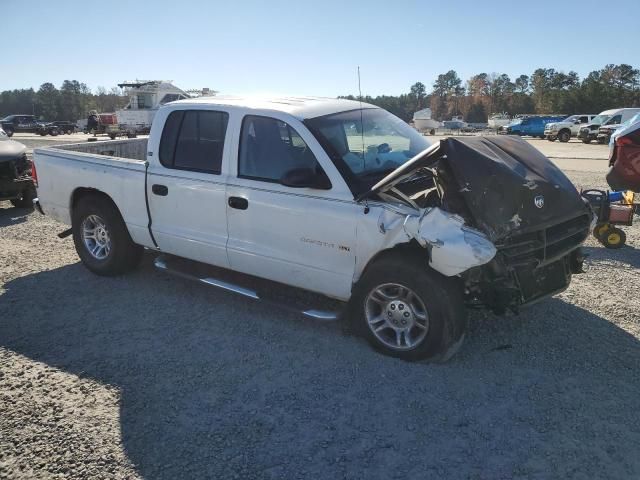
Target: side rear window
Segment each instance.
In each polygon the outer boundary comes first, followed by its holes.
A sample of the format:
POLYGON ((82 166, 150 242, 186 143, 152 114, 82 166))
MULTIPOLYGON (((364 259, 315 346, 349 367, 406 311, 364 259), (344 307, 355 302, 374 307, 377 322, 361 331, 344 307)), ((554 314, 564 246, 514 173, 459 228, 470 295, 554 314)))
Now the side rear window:
POLYGON ((187 110, 185 111, 175 111, 170 114, 165 123, 160 144, 159 158, 162 165, 169 168, 219 174, 221 170, 222 158, 228 118, 228 114, 224 112, 201 110, 187 110))

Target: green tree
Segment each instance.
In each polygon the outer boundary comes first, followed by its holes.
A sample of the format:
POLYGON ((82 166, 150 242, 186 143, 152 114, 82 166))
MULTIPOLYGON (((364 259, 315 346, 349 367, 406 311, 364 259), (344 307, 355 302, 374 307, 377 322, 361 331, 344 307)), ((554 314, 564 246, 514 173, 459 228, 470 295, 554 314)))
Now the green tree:
POLYGON ((54 120, 58 119, 59 92, 55 86, 51 83, 48 82, 41 85, 36 95, 36 114, 43 119, 50 120, 54 120))

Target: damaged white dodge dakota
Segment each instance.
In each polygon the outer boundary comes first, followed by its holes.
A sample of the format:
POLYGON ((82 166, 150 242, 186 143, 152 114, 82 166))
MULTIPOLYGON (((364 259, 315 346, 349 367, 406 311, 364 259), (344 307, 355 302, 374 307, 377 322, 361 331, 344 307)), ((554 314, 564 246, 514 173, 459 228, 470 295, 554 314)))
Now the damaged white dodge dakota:
POLYGON ((156 267, 252 298, 268 300, 267 295, 222 275, 192 273, 187 264, 216 266, 216 272, 234 272, 235 277, 252 276, 321 294, 339 301, 339 313, 305 306, 299 309, 305 316, 323 319, 342 318, 381 352, 408 360, 444 361, 453 355, 464 339, 467 307, 486 307, 500 313, 562 291, 582 266, 580 246, 589 233, 591 218, 588 208, 566 176, 538 151, 517 137, 452 137, 433 145, 397 117, 372 105, 346 100, 311 98, 271 98, 207 97, 170 103, 158 111, 148 139, 100 142, 35 149, 34 160, 39 210, 72 227, 59 235, 72 235, 78 255, 87 268, 99 275, 118 275, 137 267, 144 248, 157 253, 156 267))

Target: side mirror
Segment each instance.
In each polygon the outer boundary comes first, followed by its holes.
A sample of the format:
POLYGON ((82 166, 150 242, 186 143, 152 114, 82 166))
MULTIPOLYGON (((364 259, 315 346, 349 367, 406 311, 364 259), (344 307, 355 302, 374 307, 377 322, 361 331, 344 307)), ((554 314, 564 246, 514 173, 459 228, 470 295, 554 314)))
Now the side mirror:
POLYGON ((282 176, 280 182, 282 185, 294 188, 310 188, 314 189, 327 190, 331 189, 331 183, 324 173, 317 174, 314 169, 308 168, 297 168, 288 171, 282 176))

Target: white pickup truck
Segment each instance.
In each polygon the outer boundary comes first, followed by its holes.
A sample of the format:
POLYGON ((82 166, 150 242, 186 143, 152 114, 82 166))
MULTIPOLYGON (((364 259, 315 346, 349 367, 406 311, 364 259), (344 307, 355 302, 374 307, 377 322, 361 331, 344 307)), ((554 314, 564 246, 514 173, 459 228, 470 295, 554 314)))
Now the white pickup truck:
POLYGON ((344 309, 338 313, 319 309, 300 309, 309 317, 328 319, 340 316, 382 352, 409 360, 449 358, 463 341, 466 323, 465 307, 487 307, 502 313, 566 289, 572 273, 581 272, 582 256, 579 248, 589 233, 590 213, 571 182, 543 155, 521 139, 503 136, 448 139, 434 144, 385 110, 360 102, 314 98, 278 98, 266 99, 207 97, 170 103, 159 110, 148 139, 88 143, 35 149, 34 160, 40 211, 72 226, 60 236, 72 235, 79 256, 88 269, 100 275, 118 275, 136 267, 145 248, 155 253, 158 268, 259 300, 265 296, 241 283, 245 274, 335 298, 344 309), (232 272, 237 281, 210 274, 197 276, 185 264, 214 265, 217 272, 232 272))
POLYGON ((597 115, 573 115, 560 122, 556 122, 545 124, 544 135, 549 141, 554 141, 557 139, 561 142, 565 143, 569 141, 571 137, 576 137, 582 127, 590 123, 597 115))

